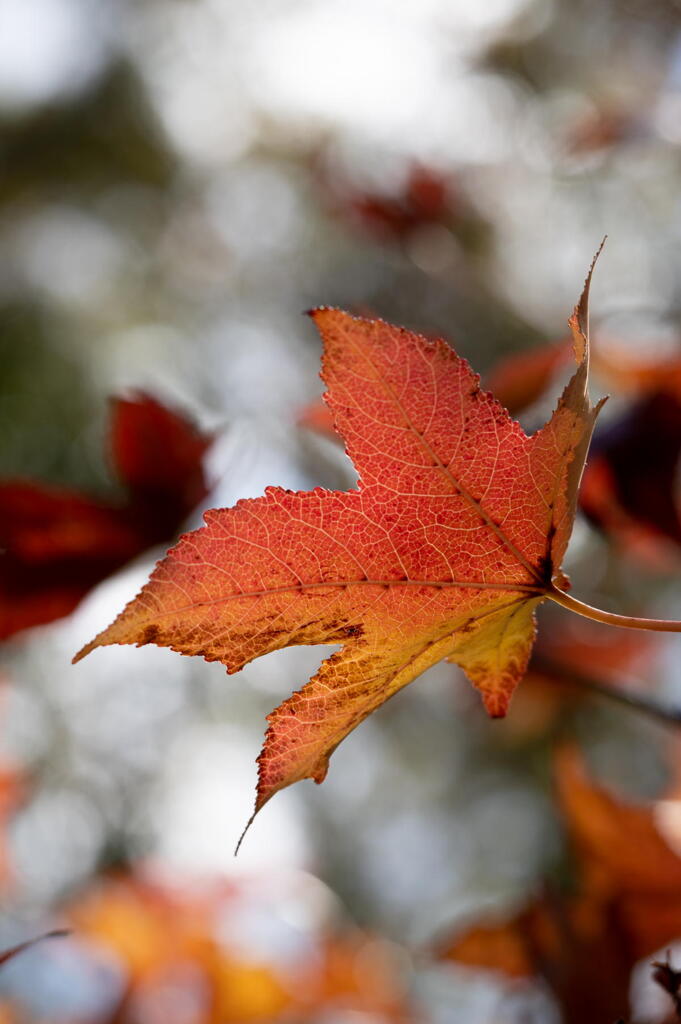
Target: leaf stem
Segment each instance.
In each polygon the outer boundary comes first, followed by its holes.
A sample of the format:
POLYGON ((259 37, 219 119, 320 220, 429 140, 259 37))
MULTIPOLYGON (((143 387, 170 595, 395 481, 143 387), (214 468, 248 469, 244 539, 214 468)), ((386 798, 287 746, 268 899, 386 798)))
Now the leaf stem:
POLYGON ((579 600, 556 588, 553 587, 546 592, 546 596, 558 604, 582 616, 596 621, 623 628, 638 629, 666 632, 681 632, 681 621, 641 618, 616 614, 595 608, 579 600))

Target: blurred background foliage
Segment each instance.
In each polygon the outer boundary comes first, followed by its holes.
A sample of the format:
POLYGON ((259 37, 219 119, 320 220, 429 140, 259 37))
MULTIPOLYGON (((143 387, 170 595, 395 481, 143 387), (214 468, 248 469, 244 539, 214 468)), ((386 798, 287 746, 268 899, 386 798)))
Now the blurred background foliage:
MULTIPOLYGON (((0 483, 31 481, 113 507, 125 507, 125 478, 113 474, 108 399, 145 391, 216 436, 204 461, 211 488, 187 521, 198 526, 201 509, 260 494, 266 485, 350 487, 353 470, 334 441, 300 425, 301 411, 319 396, 319 342, 303 310, 330 303, 447 337, 486 379, 506 380, 504 358, 530 354, 514 381, 532 385, 517 405, 528 430, 548 416, 569 364, 552 356, 600 238, 610 236, 591 291, 596 359, 593 393, 613 393, 599 424, 586 517, 577 524, 567 567, 580 597, 613 610, 680 618, 677 481, 681 340, 681 5, 668 0, 314 0, 97 0, 0 0, 0 483)), ((616 682, 672 704, 681 702, 678 638, 630 639, 611 630, 581 631, 560 612, 541 611, 542 657, 504 722, 488 722, 471 687, 449 666, 440 666, 364 724, 337 752, 323 788, 304 783, 279 796, 255 824, 236 862, 231 854, 250 810, 265 713, 305 681, 320 659, 318 650, 280 651, 228 679, 222 669, 157 650, 103 650, 75 669, 69 659, 134 593, 164 549, 148 536, 142 555, 91 591, 71 617, 12 636, 2 647, 2 747, 7 779, 2 936, 7 946, 64 919, 75 936, 36 947, 0 972, 7 1021, 139 1024, 272 1020, 353 1024, 399 1020, 477 1024, 557 1020, 586 1021, 548 971, 515 983, 431 956, 436 939, 493 915, 510 919, 541 890, 566 892, 582 869, 565 840, 565 811, 552 797, 555 751, 567 741, 582 747, 594 774, 645 805, 674 851, 681 849, 674 732, 587 689, 616 682)), ((664 1020, 670 1004, 642 969, 632 975, 633 1009, 626 1008, 632 957, 617 961, 615 993, 590 1020, 664 1020)), ((619 933, 611 922, 584 946, 591 960, 619 933)), ((654 935, 667 946, 681 934, 681 912, 654 935)))

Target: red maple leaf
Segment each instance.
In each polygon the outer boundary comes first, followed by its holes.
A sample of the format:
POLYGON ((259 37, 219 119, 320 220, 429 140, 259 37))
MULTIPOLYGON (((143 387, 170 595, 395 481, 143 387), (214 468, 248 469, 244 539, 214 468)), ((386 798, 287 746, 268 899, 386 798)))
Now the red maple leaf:
POLYGON ((354 727, 427 668, 444 658, 459 664, 479 690, 491 715, 502 716, 526 667, 535 635, 534 610, 546 597, 592 618, 623 625, 676 630, 680 624, 628 619, 589 608, 565 594, 567 582, 560 568, 572 527, 580 478, 596 414, 588 398, 588 278, 581 299, 570 320, 578 366, 548 424, 528 437, 450 347, 377 320, 357 318, 327 307, 311 313, 325 342, 323 369, 328 403, 360 477, 357 490, 292 492, 270 487, 263 497, 206 513, 206 527, 184 537, 155 570, 149 583, 109 627, 83 648, 75 661, 100 645, 153 643, 224 664, 233 673, 261 654, 297 644, 340 644, 342 648, 325 661, 313 679, 269 716, 270 725, 260 759, 256 813, 276 791, 302 778, 325 779, 330 755, 354 727))

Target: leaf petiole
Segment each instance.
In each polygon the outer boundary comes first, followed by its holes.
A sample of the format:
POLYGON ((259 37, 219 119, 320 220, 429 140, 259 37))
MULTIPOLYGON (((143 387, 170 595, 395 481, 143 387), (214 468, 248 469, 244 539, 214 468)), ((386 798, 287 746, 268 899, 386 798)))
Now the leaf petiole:
POLYGON ((546 592, 546 596, 558 604, 584 617, 600 622, 619 627, 633 629, 641 629, 664 632, 681 632, 681 621, 641 618, 617 614, 595 608, 569 595, 552 585, 546 592))

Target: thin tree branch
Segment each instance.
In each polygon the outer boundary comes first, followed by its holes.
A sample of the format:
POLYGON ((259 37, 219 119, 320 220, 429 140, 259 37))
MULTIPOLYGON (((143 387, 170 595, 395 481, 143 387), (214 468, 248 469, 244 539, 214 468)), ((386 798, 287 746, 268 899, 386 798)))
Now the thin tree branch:
POLYGON ((533 660, 533 666, 538 672, 551 677, 558 682, 577 686, 596 695, 618 703, 630 709, 643 714, 665 725, 676 727, 681 726, 681 707, 670 707, 652 698, 629 692, 621 688, 591 677, 582 672, 540 655, 533 660))

